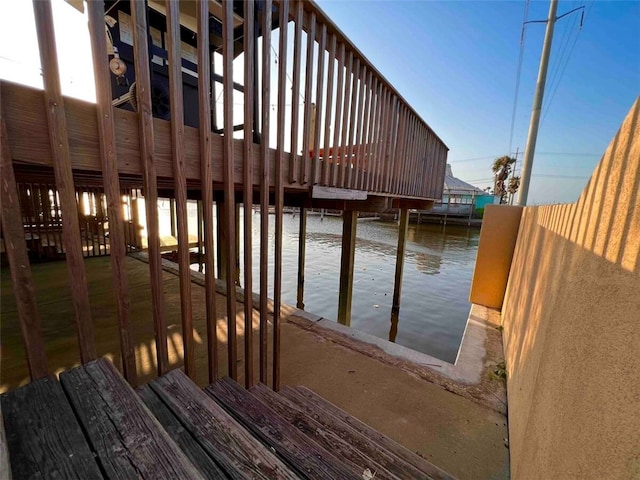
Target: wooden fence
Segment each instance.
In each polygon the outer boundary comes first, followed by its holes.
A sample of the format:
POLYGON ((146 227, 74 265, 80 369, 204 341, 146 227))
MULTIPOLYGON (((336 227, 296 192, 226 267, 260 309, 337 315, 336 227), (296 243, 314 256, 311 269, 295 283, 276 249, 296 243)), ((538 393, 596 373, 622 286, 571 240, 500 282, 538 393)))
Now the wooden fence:
MULTIPOLYGON (((155 118, 147 2, 125 2, 130 21, 135 85, 135 109, 114 108, 103 1, 88 0, 88 16, 96 85, 96 106, 62 96, 50 0, 33 0, 44 85, 44 92, 2 82, 0 88, 2 127, 2 224, 31 375, 35 379, 48 373, 27 255, 24 240, 34 233, 30 222, 22 218, 20 203, 29 202, 17 187, 15 170, 24 173, 24 165, 52 172, 52 183, 37 192, 41 203, 54 194, 50 218, 66 258, 82 363, 96 357, 83 259, 87 251, 110 253, 119 324, 123 374, 133 386, 137 383, 134 342, 132 338, 125 256, 131 235, 123 215, 121 182, 144 193, 158 376, 168 371, 167 322, 163 296, 157 201, 160 191, 170 191, 176 205, 180 290, 185 372, 193 379, 195 371, 187 202, 195 190, 202 203, 205 262, 206 313, 209 379, 218 379, 215 290, 213 202, 221 204, 220 226, 228 240, 236 237, 236 205, 241 202, 248 211, 257 197, 260 205, 260 320, 258 352, 252 351, 252 302, 245 302, 245 382, 248 387, 258 380, 278 388, 280 381, 280 322, 282 259, 282 221, 284 204, 311 206, 320 188, 338 200, 352 199, 426 201, 441 197, 447 150, 443 142, 327 16, 312 1, 195 2, 195 14, 181 8, 193 2, 153 2, 166 16, 166 59, 170 120, 155 118), (191 25, 197 65, 197 127, 185 125, 185 110, 194 106, 183 98, 185 25, 191 25), (100 187, 82 191, 109 222, 108 245, 103 230, 94 234, 78 214, 78 178, 92 177, 100 187), (275 205, 274 312, 269 336, 267 309, 269 205, 275 205), (244 86, 234 84, 234 70, 242 73, 244 86), (255 355, 259 357, 259 373, 252 372, 255 355), (222 94, 222 111, 216 108, 217 93, 222 94), (213 18, 221 31, 210 31, 213 18), (272 378, 267 378, 271 350, 272 378), (211 71, 221 62, 222 72, 211 71), (219 112, 222 116, 221 129, 217 128, 219 112)), ((237 379, 235 264, 226 260, 228 375, 237 379)), ((252 292, 252 215, 244 215, 244 288, 252 292)), ((236 241, 222 244, 225 259, 237 258, 236 241)))

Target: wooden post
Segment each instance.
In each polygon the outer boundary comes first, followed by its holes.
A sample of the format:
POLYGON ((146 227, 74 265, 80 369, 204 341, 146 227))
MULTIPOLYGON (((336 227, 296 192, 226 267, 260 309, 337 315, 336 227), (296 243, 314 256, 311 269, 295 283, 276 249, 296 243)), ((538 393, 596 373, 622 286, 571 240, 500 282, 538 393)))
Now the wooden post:
POLYGON ((343 213, 343 224, 340 279, 339 288, 338 317, 338 323, 343 325, 350 326, 354 267, 356 236, 357 218, 357 211, 345 211, 343 213))
POLYGON ((304 206, 300 206, 299 233, 298 258, 297 294, 297 300, 296 307, 301 310, 304 310, 304 289, 305 265, 306 243, 306 232, 307 210, 304 206))
POLYGON ((9 264, 13 290, 25 348, 30 375, 32 380, 47 376, 48 372, 46 355, 41 327, 40 317, 37 307, 35 295, 35 288, 27 252, 21 213, 5 122, 0 107, 0 124, 1 129, 0 146, 1 151, 0 210, 3 236, 7 257, 9 264))
POLYGON ((168 44, 170 106, 171 114, 170 128, 173 163, 174 189, 176 201, 178 237, 179 286, 180 290, 184 367, 185 372, 191 379, 195 379, 195 353, 193 335, 193 323, 191 291, 191 278, 187 210, 187 202, 186 169, 184 135, 184 112, 181 52, 179 3, 171 0, 166 0, 166 17, 168 44))
POLYGON ((235 202, 235 213, 234 217, 235 221, 235 255, 234 266, 235 270, 234 281, 237 286, 241 286, 240 279, 240 254, 239 256, 240 248, 240 204, 235 202))
POLYGON ((201 272, 203 271, 202 265, 204 246, 203 216, 203 206, 201 200, 196 200, 197 218, 197 253, 198 271, 201 272))
POLYGON ((81 362, 85 363, 97 358, 87 283, 80 237, 80 230, 76 207, 75 189, 72 171, 64 102, 61 89, 56 45, 51 4, 49 0, 33 0, 33 6, 44 85, 44 96, 48 125, 53 167, 62 210, 63 241, 77 329, 81 362))
POLYGON ((305 68, 305 84, 304 95, 305 103, 304 107, 303 136, 303 144, 301 164, 301 175, 299 178, 299 183, 304 184, 308 183, 307 163, 308 163, 311 138, 312 108, 312 89, 314 46, 315 40, 316 14, 311 11, 309 22, 309 26, 307 30, 306 43, 307 50, 305 68))
MULTIPOLYGON (((300 95, 300 77, 302 49, 301 47, 302 33, 302 27, 304 20, 304 6, 302 1, 295 3, 295 30, 294 45, 293 68, 292 93, 291 140, 291 144, 289 164, 289 183, 295 183, 298 179, 298 173, 297 158, 299 127, 300 95)), ((303 162, 305 158, 303 154, 303 162)))
POLYGON ((169 200, 170 216, 170 234, 175 238, 177 237, 176 226, 176 203, 174 198, 170 198, 169 200))
MULTIPOLYGON (((320 31, 320 39, 318 47, 318 52, 317 56, 318 66, 316 78, 316 107, 314 113, 314 126, 312 143, 313 147, 313 155, 311 161, 311 171, 309 179, 312 184, 316 184, 318 179, 318 174, 319 152, 321 147, 320 136, 322 129, 322 122, 321 122, 323 107, 324 77, 324 71, 325 55, 327 36, 327 27, 322 23, 320 31)), ((329 104, 332 92, 327 91, 327 99, 329 104)))
POLYGON ((398 242, 396 258, 396 264, 392 305, 392 312, 399 313, 400 303, 402 282, 404 259, 409 215, 408 214, 408 208, 400 208, 400 217, 398 229, 398 242))
MULTIPOLYGON (((236 326, 236 297, 234 263, 236 257, 235 208, 234 174, 233 121, 233 69, 234 47, 233 16, 233 1, 227 0, 223 2, 223 43, 222 47, 223 57, 223 107, 224 119, 223 126, 225 134, 223 140, 223 154, 224 192, 224 228, 226 232, 228 241, 224 244, 226 260, 226 266, 225 270, 227 293, 226 298, 227 316, 228 352, 228 369, 229 375, 233 380, 237 379, 237 349, 236 326)), ((263 142, 268 140, 268 135, 264 135, 263 142)), ((265 7, 270 11, 270 5, 265 7)))
POLYGON ((215 202, 217 221, 217 244, 216 242, 217 250, 217 275, 219 279, 226 279, 226 269, 227 262, 225 245, 228 237, 225 228, 226 223, 225 202, 223 199, 219 199, 215 202))
MULTIPOLYGON (((104 23, 104 5, 102 1, 89 1, 88 6, 89 27, 92 49, 97 102, 97 115, 104 189, 108 207, 110 252, 113 286, 116 298, 116 305, 120 328, 119 329, 123 375, 132 387, 137 387, 135 345, 130 323, 129 285, 126 266, 126 252, 124 234, 124 224, 120 193, 120 186, 117 167, 115 125, 113 118, 112 95, 110 83, 110 73, 107 61, 106 38, 104 23)), ((96 191, 98 215, 103 219, 101 194, 96 191)))
POLYGON ((157 186, 155 144, 152 111, 149 52, 148 48, 147 13, 146 2, 131 0, 131 9, 133 30, 137 101, 138 107, 138 126, 143 185, 147 227, 147 235, 154 328, 157 356, 158 376, 164 375, 168 370, 168 359, 166 317, 163 293, 163 276, 159 237, 159 225, 157 205, 157 186))
POLYGON ((244 289, 245 293, 244 310, 244 372, 246 389, 254 385, 253 351, 253 308, 252 295, 253 287, 252 256, 253 252, 252 245, 253 178, 253 125, 254 111, 253 107, 254 87, 254 69, 255 65, 254 46, 255 4, 249 3, 244 5, 246 9, 243 28, 244 36, 243 40, 244 50, 244 83, 245 87, 244 116, 243 168, 243 198, 244 220, 244 289))

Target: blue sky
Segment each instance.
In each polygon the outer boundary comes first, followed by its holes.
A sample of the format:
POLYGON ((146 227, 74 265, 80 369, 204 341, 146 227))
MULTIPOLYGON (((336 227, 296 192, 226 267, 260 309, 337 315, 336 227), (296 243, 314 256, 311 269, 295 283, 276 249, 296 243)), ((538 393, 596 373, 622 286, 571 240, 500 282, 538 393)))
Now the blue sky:
MULTIPOLYGON (((317 0, 321 8, 399 91, 450 148, 449 159, 455 175, 481 187, 492 185, 490 166, 493 159, 508 153, 525 1, 399 1, 317 0)), ((559 1, 558 15, 581 5, 586 6, 583 29, 579 30, 580 14, 574 14, 559 20, 556 27, 528 204, 575 201, 640 91, 640 2, 610 1, 587 2, 559 1)), ((545 27, 542 23, 527 26, 512 146, 512 151, 525 146, 545 27)), ((531 1, 528 10, 528 20, 547 19, 549 1, 531 1)))

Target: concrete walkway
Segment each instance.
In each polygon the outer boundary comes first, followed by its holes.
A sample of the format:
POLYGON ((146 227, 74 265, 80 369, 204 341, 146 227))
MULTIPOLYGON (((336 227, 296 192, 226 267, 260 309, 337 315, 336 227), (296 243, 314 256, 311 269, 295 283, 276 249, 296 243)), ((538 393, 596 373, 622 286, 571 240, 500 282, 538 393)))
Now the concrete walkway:
MULTIPOLYGON (((507 435, 506 417, 494 408, 490 408, 461 391, 455 394, 447 384, 437 385, 402 360, 402 367, 388 354, 338 332, 309 327, 295 317, 295 309, 290 309, 282 327, 282 380, 284 384, 307 386, 335 404, 461 479, 508 479, 509 451, 505 444, 507 435)), ((64 262, 33 265, 50 369, 59 372, 79 363, 72 310, 64 262)), ((141 384, 154 377, 155 346, 151 316, 148 265, 132 258, 127 261, 130 284, 134 337, 136 341, 137 368, 141 384)), ((98 354, 110 357, 119 365, 117 325, 108 258, 86 260, 98 354)), ((28 381, 27 373, 8 270, 2 269, 0 337, 2 341, 0 392, 28 381)), ((182 351, 178 278, 169 272, 164 272, 164 286, 168 325, 170 362, 173 367, 180 367, 182 351)), ((206 385, 206 329, 204 323, 204 288, 193 284, 194 334, 196 341, 197 382, 206 385)), ((226 372, 225 297, 217 294, 220 373, 226 372)), ((243 325, 242 307, 238 303, 238 325, 243 325)), ((239 354, 242 350, 243 332, 239 327, 239 354)), ((243 357, 239 355, 238 371, 242 372, 243 357)), ((257 326, 258 315, 254 310, 253 323, 257 326)))

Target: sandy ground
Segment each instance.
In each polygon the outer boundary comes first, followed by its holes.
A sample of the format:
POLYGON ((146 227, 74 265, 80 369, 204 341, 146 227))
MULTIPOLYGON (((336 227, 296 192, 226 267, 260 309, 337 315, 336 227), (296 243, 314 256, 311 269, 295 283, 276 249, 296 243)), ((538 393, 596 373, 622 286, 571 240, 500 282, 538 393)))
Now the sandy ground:
MULTIPOLYGON (((408 368, 400 368, 384 356, 366 354, 368 349, 314 329, 304 328, 300 322, 290 322, 285 320, 282 325, 282 384, 307 386, 335 404, 461 479, 508 479, 509 451, 505 444, 507 436, 507 421, 504 415, 471 398, 466 398, 432 382, 408 368)), ((79 363, 71 306, 64 262, 35 265, 34 274, 50 370, 57 373, 79 363)), ((155 377, 155 351, 147 264, 130 258, 127 264, 129 274, 133 331, 136 342, 137 368, 141 384, 155 377)), ((119 363, 119 348, 109 261, 108 257, 86 260, 97 351, 119 363)), ((0 377, 0 392, 29 382, 8 270, 2 268, 0 339, 2 347, 0 377)), ((170 363, 174 368, 181 365, 182 344, 178 279, 166 271, 163 278, 168 325, 170 363)), ((204 322, 204 288, 192 283, 192 299, 194 311, 194 335, 196 342, 197 382, 202 385, 207 384, 206 355, 206 328, 204 322)), ((217 294, 219 372, 226 375, 226 342, 225 297, 217 294)), ((243 305, 238 303, 238 372, 241 382, 243 375, 243 305)), ((258 311, 253 312, 255 351, 258 347, 257 337, 258 311)), ((257 357, 253 363, 257 371, 257 357)))

